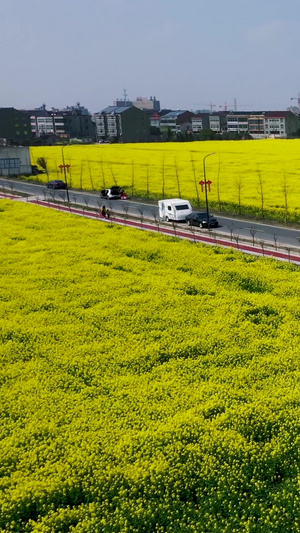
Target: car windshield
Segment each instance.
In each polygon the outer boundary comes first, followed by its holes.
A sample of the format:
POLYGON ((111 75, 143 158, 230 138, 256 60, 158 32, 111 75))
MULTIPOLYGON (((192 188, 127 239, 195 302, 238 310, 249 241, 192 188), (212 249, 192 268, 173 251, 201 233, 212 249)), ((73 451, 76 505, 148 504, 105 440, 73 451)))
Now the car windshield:
POLYGON ((189 208, 190 207, 186 204, 182 204, 180 205, 176 205, 175 208, 177 210, 188 210, 189 208))

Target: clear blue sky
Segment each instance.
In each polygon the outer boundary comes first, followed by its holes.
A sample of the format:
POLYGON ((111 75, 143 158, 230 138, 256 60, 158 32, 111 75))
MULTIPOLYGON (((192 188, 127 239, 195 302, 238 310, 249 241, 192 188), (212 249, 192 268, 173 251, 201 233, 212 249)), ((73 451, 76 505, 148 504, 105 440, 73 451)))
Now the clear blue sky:
POLYGON ((140 96, 156 96, 164 107, 187 109, 207 108, 211 101, 217 109, 225 103, 232 106, 235 97, 239 109, 252 110, 261 109, 282 110, 298 102, 289 100, 300 92, 300 80, 298 55, 300 40, 300 0, 68 0, 0 0, 1 45, 0 66, 1 77, 0 90, 0 107, 13 106, 19 109, 34 108, 46 102, 47 108, 74 105, 78 100, 92 112, 98 111, 120 98, 125 87, 130 100, 140 96))

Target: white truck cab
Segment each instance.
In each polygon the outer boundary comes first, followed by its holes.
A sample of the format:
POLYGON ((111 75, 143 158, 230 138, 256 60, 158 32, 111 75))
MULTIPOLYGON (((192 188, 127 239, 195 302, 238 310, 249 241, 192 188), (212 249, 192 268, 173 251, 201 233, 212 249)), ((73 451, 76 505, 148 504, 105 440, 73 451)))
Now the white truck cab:
POLYGON ((159 214, 159 219, 167 221, 185 221, 186 216, 192 213, 192 206, 188 200, 180 199, 168 199, 164 200, 158 200, 159 214))

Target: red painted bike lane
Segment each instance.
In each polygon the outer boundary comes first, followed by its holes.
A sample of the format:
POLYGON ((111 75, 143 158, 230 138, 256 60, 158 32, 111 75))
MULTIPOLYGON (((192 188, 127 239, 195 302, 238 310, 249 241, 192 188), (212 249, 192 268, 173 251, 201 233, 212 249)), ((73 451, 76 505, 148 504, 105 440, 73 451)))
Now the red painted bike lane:
MULTIPOLYGON (((69 207, 59 204, 55 204, 47 201, 35 199, 25 200, 29 203, 55 209, 60 211, 98 220, 103 222, 119 224, 125 226, 132 227, 143 230, 152 231, 169 236, 176 237, 196 242, 229 248, 233 248, 237 250, 245 253, 268 257, 272 257, 277 259, 295 263, 300 265, 300 256, 291 253, 287 253, 276 250, 272 250, 255 246, 249 244, 237 243, 232 242, 231 240, 197 234, 196 231, 189 231, 181 230, 170 227, 162 226, 158 223, 154 224, 147 222, 126 219, 115 216, 107 218, 103 218, 99 212, 90 212, 84 209, 69 207)), ((20 197, 3 193, 0 193, 0 197, 15 200, 20 200, 20 197)))

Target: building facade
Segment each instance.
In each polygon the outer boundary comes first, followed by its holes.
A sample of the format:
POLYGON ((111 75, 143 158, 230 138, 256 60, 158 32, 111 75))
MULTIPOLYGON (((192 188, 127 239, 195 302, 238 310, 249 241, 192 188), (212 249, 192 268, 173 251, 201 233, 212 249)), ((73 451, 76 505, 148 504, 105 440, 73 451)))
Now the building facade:
POLYGON ((129 107, 123 106, 119 107, 113 106, 109 106, 101 111, 101 112, 94 115, 94 120, 96 127, 97 141, 107 140, 124 143, 149 142, 150 138, 150 120, 147 113, 133 106, 129 107))
POLYGON ((0 147, 0 176, 16 176, 24 174, 30 175, 32 174, 30 154, 29 147, 19 146, 15 147, 0 147))
POLYGON ((265 113, 264 122, 265 132, 266 136, 270 137, 274 137, 285 138, 292 136, 300 129, 300 120, 299 115, 296 115, 290 111, 284 111, 278 112, 274 111, 270 111, 265 113))
POLYGON ((65 133, 70 139, 74 139, 85 140, 89 142, 95 142, 96 138, 96 129, 95 124, 91 115, 83 115, 79 113, 75 113, 63 112, 62 114, 65 133))
POLYGON ((249 132, 248 115, 249 115, 246 111, 245 113, 241 112, 239 113, 228 113, 227 116, 227 132, 232 133, 245 134, 249 132))
POLYGON ((26 112, 18 110, 14 108, 0 108, 0 138, 5 140, 6 144, 21 144, 25 142, 28 143, 30 142, 32 136, 31 131, 30 119, 26 112))
POLYGON ((208 129, 210 127, 209 120, 209 113, 198 113, 191 117, 192 128, 192 132, 197 134, 198 133, 202 133, 200 132, 204 129, 208 129))
POLYGON ((167 113, 161 117, 160 126, 163 133, 171 132, 173 134, 178 134, 187 132, 192 130, 192 117, 195 115, 191 112, 186 110, 178 110, 176 111, 171 111, 167 113))
POLYGON ((31 130, 33 135, 37 137, 40 137, 45 135, 49 135, 54 133, 54 124, 53 117, 45 110, 41 110, 38 109, 34 110, 27 111, 30 117, 31 130))
POLYGON ((85 108, 69 107, 64 110, 52 109, 50 112, 45 109, 39 109, 27 111, 30 117, 31 129, 32 135, 38 138, 56 135, 58 138, 62 138, 86 140, 93 142, 96 140, 96 131, 94 122, 92 120, 92 116, 82 111, 82 108, 85 112, 85 108))
POLYGON ((156 99, 156 97, 151 95, 149 99, 145 97, 138 97, 134 102, 133 100, 133 105, 138 108, 144 110, 148 110, 158 112, 160 111, 160 101, 156 99))
POLYGON ((262 138, 274 137, 279 138, 286 138, 294 136, 299 132, 300 126, 300 117, 290 111, 262 111, 260 112, 253 112, 249 113, 245 112, 232 112, 227 114, 227 131, 233 133, 244 134, 248 134, 257 139, 262 138))

